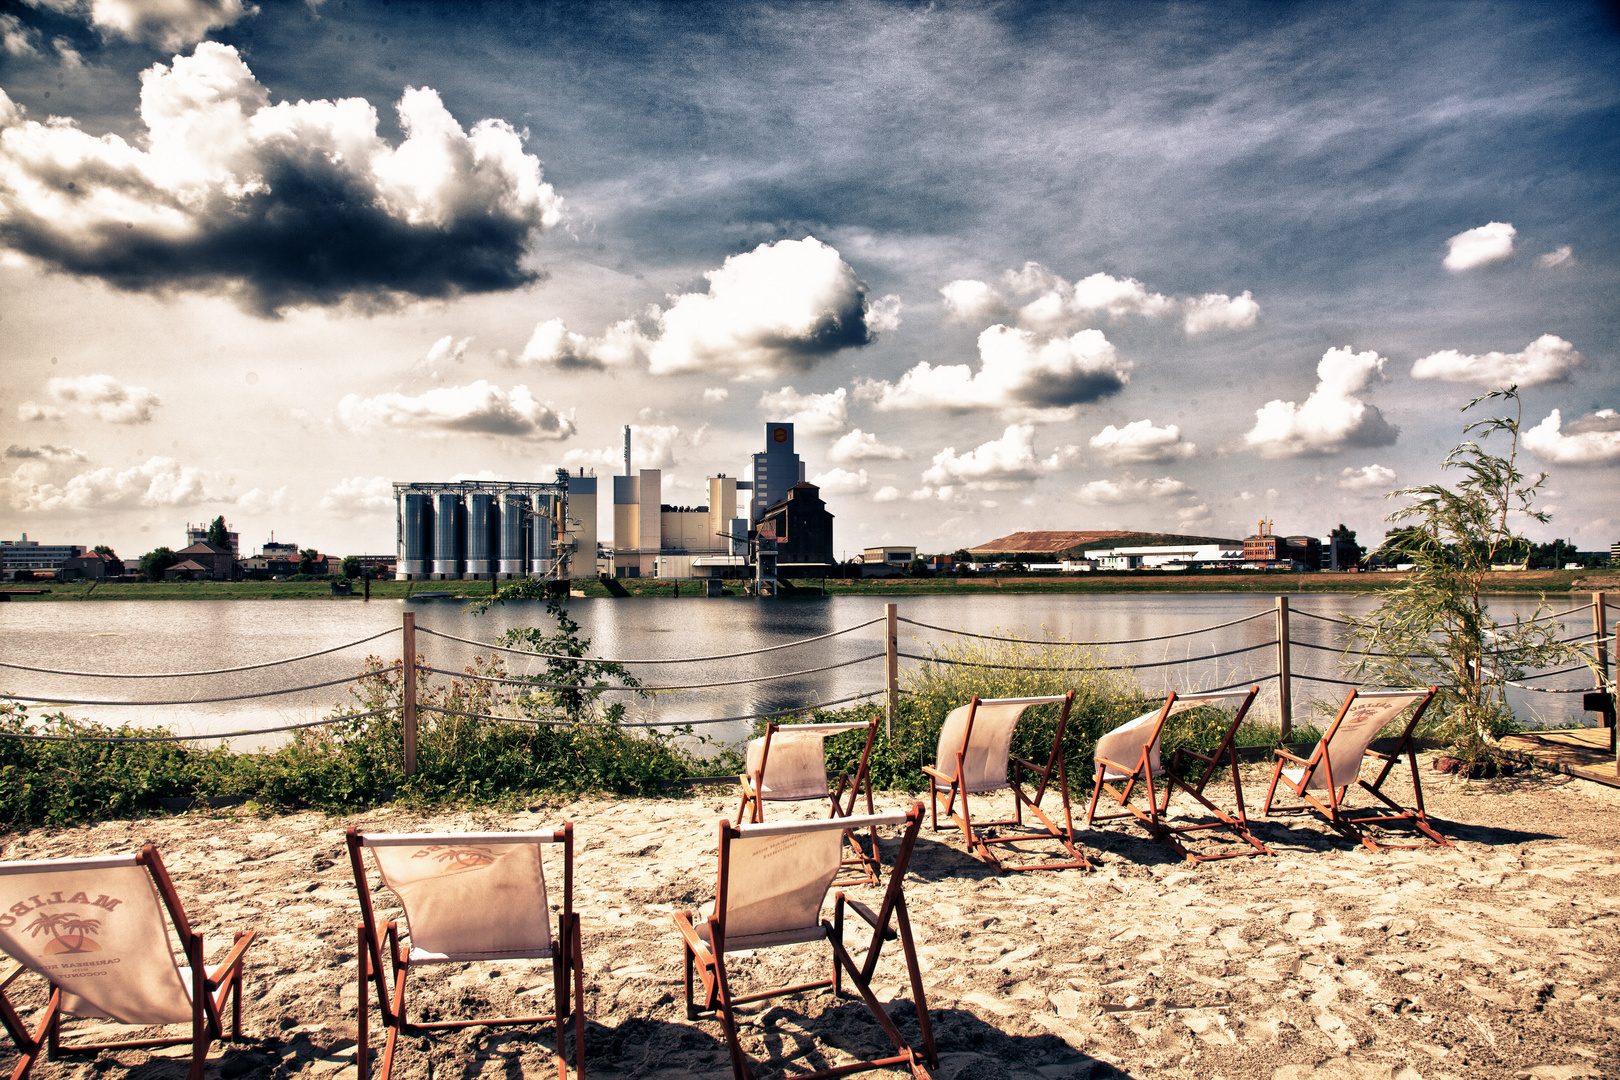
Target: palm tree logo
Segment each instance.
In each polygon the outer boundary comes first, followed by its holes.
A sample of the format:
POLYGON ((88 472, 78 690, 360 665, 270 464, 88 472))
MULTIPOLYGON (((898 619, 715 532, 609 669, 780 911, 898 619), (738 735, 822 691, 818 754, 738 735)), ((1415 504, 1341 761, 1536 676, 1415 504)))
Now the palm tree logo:
POLYGON ((73 912, 40 913, 27 928, 32 938, 48 933, 52 940, 46 943, 43 952, 46 956, 63 953, 83 953, 101 951, 102 946, 89 936, 99 932, 101 919, 86 918, 73 912))

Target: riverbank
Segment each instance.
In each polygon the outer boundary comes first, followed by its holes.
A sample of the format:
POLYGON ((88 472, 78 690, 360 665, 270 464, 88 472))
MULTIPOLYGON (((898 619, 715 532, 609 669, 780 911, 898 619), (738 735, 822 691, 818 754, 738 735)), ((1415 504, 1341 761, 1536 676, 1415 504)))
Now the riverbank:
MULTIPOLYGON (((1146 572, 1098 572, 1069 576, 1030 574, 977 575, 964 577, 841 579, 793 579, 792 583, 801 593, 834 595, 935 596, 982 594, 1054 594, 1253 593, 1258 594, 1373 593, 1402 584, 1404 573, 1146 572)), ((362 599, 362 584, 356 581, 352 596, 333 596, 329 582, 203 582, 27 583, 0 589, 13 602, 152 600, 252 600, 323 599, 345 602, 362 599)), ((1499 572, 1488 576, 1486 592, 1502 595, 1528 595, 1620 590, 1620 571, 1547 571, 1499 572)), ((378 600, 469 601, 490 595, 489 581, 384 581, 371 584, 371 597, 378 600)), ((707 595, 702 582, 630 578, 614 583, 634 597, 694 598, 707 595)), ((597 580, 571 583, 576 595, 603 599, 615 594, 597 580)), ((740 595, 741 582, 726 582, 728 594, 740 595)))
MULTIPOLYGON (((960 851, 952 834, 923 831, 905 886, 942 1059, 934 1080, 1077 1080, 1113 1076, 1285 1080, 1600 1077, 1620 1058, 1620 869, 1620 798, 1594 786, 1544 774, 1483 783, 1441 779, 1422 762, 1429 811, 1456 848, 1369 853, 1311 820, 1260 819, 1256 831, 1275 854, 1188 867, 1139 831, 1080 834, 1098 869, 995 877, 960 851)), ((346 824, 379 831, 529 829, 571 818, 577 827, 575 902, 584 922, 588 1071, 593 1080, 717 1080, 730 1074, 718 1024, 684 1019, 680 946, 669 916, 713 897, 716 818, 736 810, 730 788, 681 799, 587 799, 531 805, 525 812, 414 815, 387 807, 358 816, 187 814, 9 835, 0 840, 0 859, 105 855, 156 841, 213 959, 238 928, 259 927, 260 938, 248 955, 244 1025, 253 1042, 214 1051, 210 1072, 243 1080, 355 1079, 354 889, 341 837, 346 824)), ((743 1043, 757 1058, 780 1053, 797 1072, 864 1053, 876 1033, 860 1003, 798 996, 743 1009, 743 1043)), ((549 1029, 475 1029, 409 1038, 396 1068, 400 1078, 542 1076, 552 1065, 549 1029)), ((550 973, 538 964, 433 968, 412 979, 415 1015, 545 1011, 550 1000, 550 973)), ((800 981, 797 971, 825 963, 811 946, 736 955, 738 983, 800 981)), ((169 1076, 184 1068, 184 1049, 102 1056, 122 1076, 169 1076)), ((906 976, 892 946, 873 980, 882 998, 898 997, 906 976)), ((82 1058, 37 1065, 40 1080, 89 1076, 82 1058)), ((13 986, 25 1015, 44 1001, 31 977, 13 986)), ((1251 804, 1264 792, 1257 768, 1245 780, 1251 804)), ((857 885, 850 895, 873 904, 877 890, 857 885)), ((880 807, 899 807, 906 796, 882 794, 880 807)))

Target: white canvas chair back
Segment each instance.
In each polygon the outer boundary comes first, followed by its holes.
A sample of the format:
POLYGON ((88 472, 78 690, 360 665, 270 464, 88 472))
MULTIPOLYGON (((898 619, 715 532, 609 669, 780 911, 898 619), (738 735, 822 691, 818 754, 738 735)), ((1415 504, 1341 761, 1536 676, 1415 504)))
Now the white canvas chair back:
MULTIPOLYGON (((1099 739, 1094 754, 1098 762, 1105 758, 1113 762, 1133 767, 1139 762, 1144 745, 1151 736, 1153 740, 1149 756, 1152 775, 1160 775, 1164 772, 1160 758, 1163 728, 1157 721, 1164 708, 1160 706, 1120 725, 1099 739)), ((1236 692, 1222 692, 1178 696, 1171 705, 1165 721, 1182 712, 1231 700, 1239 700, 1248 696, 1247 690, 1236 692)), ((1131 774, 1120 772, 1111 767, 1105 767, 1104 781, 1122 779, 1131 774)))
POLYGON ((769 801, 793 801, 830 797, 825 764, 824 741, 829 736, 869 727, 867 722, 791 725, 779 727, 769 736, 769 755, 764 755, 766 736, 749 740, 746 751, 745 770, 751 776, 758 775, 762 756, 765 761, 766 774, 760 779, 760 798, 769 801))
MULTIPOLYGON (((1324 740, 1327 744, 1327 761, 1331 767, 1333 784, 1341 788, 1356 781, 1366 751, 1381 730, 1387 726, 1407 707, 1422 701, 1429 693, 1425 690, 1357 692, 1349 708, 1324 740)), ((1312 772, 1307 788, 1326 790, 1329 786, 1327 769, 1319 763, 1312 772)), ((1297 784, 1305 769, 1283 770, 1283 775, 1297 784)))
MULTIPOLYGON (((935 769, 946 776, 956 776, 956 753, 963 749, 964 734, 970 739, 963 755, 963 791, 978 793, 1009 788, 1008 769, 1010 746, 1016 725, 1027 708, 1033 705, 1063 702, 1064 696, 979 700, 976 711, 971 703, 954 709, 947 717, 939 737, 935 769), (970 713, 973 727, 968 731, 970 713)), ((949 785, 936 780, 935 786, 945 790, 949 785)))
POLYGON ((148 870, 131 854, 122 856, 0 863, 0 945, 11 957, 63 989, 61 1012, 75 1016, 103 1018, 140 1026, 192 1023, 189 970, 178 967, 169 939, 169 922, 148 870))
POLYGON ((365 834, 360 840, 372 852, 384 883, 398 898, 405 909, 413 963, 552 958, 551 923, 539 846, 553 839, 553 830, 532 832, 413 834, 365 834))
POLYGON ((737 827, 738 837, 728 840, 728 850, 722 854, 726 865, 725 900, 722 921, 726 951, 822 939, 820 912, 832 882, 840 868, 842 838, 844 829, 906 824, 904 812, 828 819, 823 821, 752 824, 737 827))

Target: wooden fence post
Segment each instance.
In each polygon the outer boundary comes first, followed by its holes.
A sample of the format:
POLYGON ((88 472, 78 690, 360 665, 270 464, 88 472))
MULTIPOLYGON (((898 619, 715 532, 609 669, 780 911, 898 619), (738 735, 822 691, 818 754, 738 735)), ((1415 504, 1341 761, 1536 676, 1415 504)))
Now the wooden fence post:
POLYGON ((414 774, 416 767, 417 739, 417 719, 416 650, 414 612, 406 611, 404 615, 402 648, 403 664, 403 730, 404 774, 408 777, 414 774))
POLYGON ((897 603, 885 603, 886 629, 885 641, 887 706, 886 715, 886 733, 892 745, 898 705, 898 648, 897 625, 897 603))
POLYGON ((1276 601, 1276 623, 1278 656, 1280 741, 1286 743, 1292 730, 1291 668, 1289 634, 1289 602, 1287 596, 1277 596, 1276 601))

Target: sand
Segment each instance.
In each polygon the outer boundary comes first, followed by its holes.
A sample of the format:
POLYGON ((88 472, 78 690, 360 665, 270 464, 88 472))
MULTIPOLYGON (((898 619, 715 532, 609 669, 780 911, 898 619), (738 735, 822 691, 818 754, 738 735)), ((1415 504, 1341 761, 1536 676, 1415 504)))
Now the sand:
MULTIPOLYGON (((1256 828, 1274 855, 1188 865, 1138 830, 1082 833, 1097 870, 996 875, 961 852, 954 833, 923 831, 906 885, 941 1056, 936 1080, 1068 1080, 1111 1075, 1287 1080, 1620 1076, 1620 790, 1549 775, 1471 783, 1424 774, 1430 811, 1455 848, 1370 853, 1313 820, 1270 818, 1256 828)), ((355 893, 340 835, 345 824, 380 830, 527 828, 573 819, 579 836, 576 903, 585 923, 589 1076, 680 1079, 731 1075, 718 1023, 684 1018, 679 944, 669 914, 712 898, 717 815, 736 809, 729 789, 677 800, 587 799, 516 814, 448 813, 425 817, 385 810, 348 818, 216 812, 0 837, 4 859, 100 854, 157 842, 214 957, 237 927, 260 926, 262 938, 248 955, 247 1044, 214 1050, 209 1078, 355 1077, 355 893)), ((886 1046, 861 1003, 822 995, 784 999, 747 1010, 742 1036, 749 1053, 789 1059, 759 1073, 803 1072, 886 1046)), ((413 1078, 555 1076, 549 1030, 477 1028, 405 1039, 397 1075, 413 1078)), ((550 974, 543 966, 441 967, 415 985, 414 1001, 431 1014, 550 1009, 550 974)), ((150 1080, 184 1075, 186 1049, 40 1063, 41 1080, 111 1075, 150 1080)), ((820 977, 824 952, 805 946, 734 957, 736 989, 820 977)), ((891 946, 876 974, 881 997, 904 999, 900 952, 891 946)), ((17 1001, 32 1010, 44 1001, 31 975, 17 1001)), ((1263 778, 1252 769, 1245 784, 1252 806, 1264 794, 1263 778)), ((852 894, 872 901, 878 890, 861 885, 852 894)))

